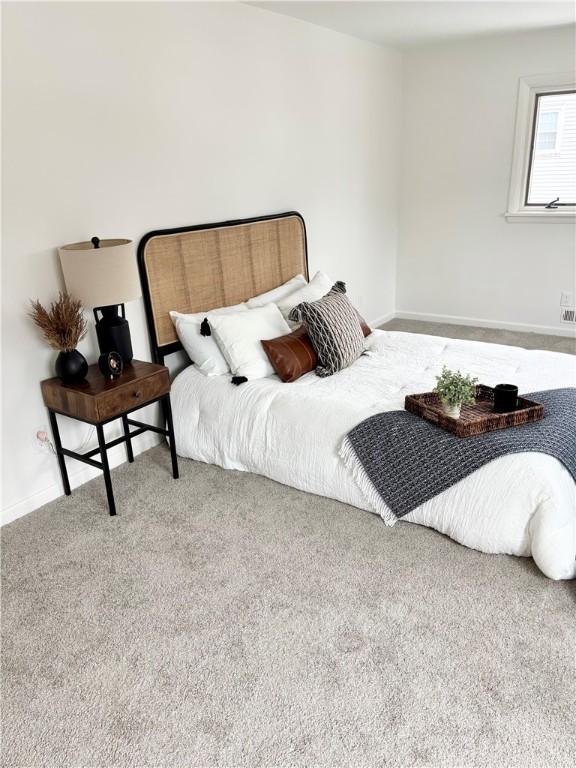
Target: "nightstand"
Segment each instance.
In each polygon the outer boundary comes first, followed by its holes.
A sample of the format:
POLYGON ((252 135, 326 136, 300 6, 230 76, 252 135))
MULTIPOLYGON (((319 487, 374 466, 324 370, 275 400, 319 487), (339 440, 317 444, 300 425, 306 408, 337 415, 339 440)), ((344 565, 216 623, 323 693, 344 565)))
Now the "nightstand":
POLYGON ((132 439, 148 430, 169 437, 173 477, 178 479, 178 468, 170 400, 170 381, 168 369, 164 366, 135 360, 125 366, 123 374, 119 378, 111 380, 103 377, 96 364, 90 366, 85 380, 75 385, 66 385, 58 378, 44 380, 41 384, 43 399, 48 411, 65 494, 70 496, 71 492, 64 456, 73 458, 103 471, 110 515, 116 514, 107 450, 125 441, 128 462, 134 462, 132 439), (98 447, 83 454, 74 452, 62 447, 57 420, 57 413, 95 426, 98 438, 98 447), (142 423, 128 417, 132 412, 157 401, 161 403, 167 429, 142 423), (124 435, 106 444, 103 426, 118 418, 122 419, 124 435), (93 458, 96 454, 100 454, 100 462, 93 458))

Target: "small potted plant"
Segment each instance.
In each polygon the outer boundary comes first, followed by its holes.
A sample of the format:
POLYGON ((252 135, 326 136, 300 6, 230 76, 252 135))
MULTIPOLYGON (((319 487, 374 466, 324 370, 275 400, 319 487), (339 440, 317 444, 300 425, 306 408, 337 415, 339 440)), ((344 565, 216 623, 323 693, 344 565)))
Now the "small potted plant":
POLYGON ((439 395, 446 415, 455 418, 459 418, 462 404, 474 404, 475 400, 477 378, 472 378, 468 375, 464 376, 458 371, 452 371, 444 365, 441 375, 436 377, 437 383, 434 392, 439 395))
POLYGON ((82 309, 81 303, 65 292, 60 292, 58 300, 52 303, 49 310, 45 309, 38 300, 31 302, 32 308, 29 314, 33 321, 41 331, 45 339, 50 347, 59 351, 55 364, 56 373, 65 384, 77 384, 85 378, 88 368, 87 360, 76 348, 79 342, 86 335, 87 325, 82 309))

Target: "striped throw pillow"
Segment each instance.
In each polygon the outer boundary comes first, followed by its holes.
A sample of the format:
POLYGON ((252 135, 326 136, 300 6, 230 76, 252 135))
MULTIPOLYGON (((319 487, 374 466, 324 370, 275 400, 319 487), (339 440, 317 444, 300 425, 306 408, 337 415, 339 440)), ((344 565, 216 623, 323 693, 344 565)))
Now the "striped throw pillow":
POLYGON ((351 365, 364 352, 364 334, 360 325, 358 313, 345 294, 345 287, 343 283, 336 283, 324 297, 314 302, 303 302, 293 309, 289 316, 290 320, 302 322, 318 357, 318 364, 315 371, 318 376, 327 377, 351 365))

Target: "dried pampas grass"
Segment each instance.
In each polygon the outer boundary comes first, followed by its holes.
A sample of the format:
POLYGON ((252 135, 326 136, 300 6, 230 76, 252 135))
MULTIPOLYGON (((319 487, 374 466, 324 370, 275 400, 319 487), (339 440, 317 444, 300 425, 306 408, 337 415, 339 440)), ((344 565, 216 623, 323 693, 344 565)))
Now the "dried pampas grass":
POLYGON ((81 303, 65 292, 60 292, 58 300, 52 303, 49 310, 45 309, 38 300, 31 302, 32 309, 28 314, 40 330, 50 347, 57 350, 67 352, 75 350, 79 342, 87 333, 87 323, 84 317, 81 303))

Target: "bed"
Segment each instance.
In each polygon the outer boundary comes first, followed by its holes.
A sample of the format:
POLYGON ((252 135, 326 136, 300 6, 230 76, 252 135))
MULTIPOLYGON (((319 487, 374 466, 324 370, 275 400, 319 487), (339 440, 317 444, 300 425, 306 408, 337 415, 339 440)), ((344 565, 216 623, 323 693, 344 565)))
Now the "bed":
MULTIPOLYGON (((564 354, 413 334, 375 330, 366 340, 367 353, 342 372, 323 380, 311 373, 288 385, 274 376, 233 387, 228 376, 206 377, 190 364, 173 380, 172 397, 178 455, 227 468, 256 473, 307 492, 321 495, 373 512, 338 455, 344 436, 353 426, 377 412, 402 409, 406 393, 430 390, 443 364, 467 371, 489 386, 510 379, 524 392, 576 386, 576 357, 564 354)), ((308 276, 305 225, 298 213, 151 233, 140 244, 139 259, 153 353, 158 362, 180 347, 167 311, 193 312, 238 303, 273 287, 301 272, 308 276)), ((403 521, 432 527, 464 545, 488 553, 532 556, 543 573, 554 580, 576 578, 576 487, 570 474, 559 461, 545 454, 529 452, 498 458, 410 513, 403 521)))

